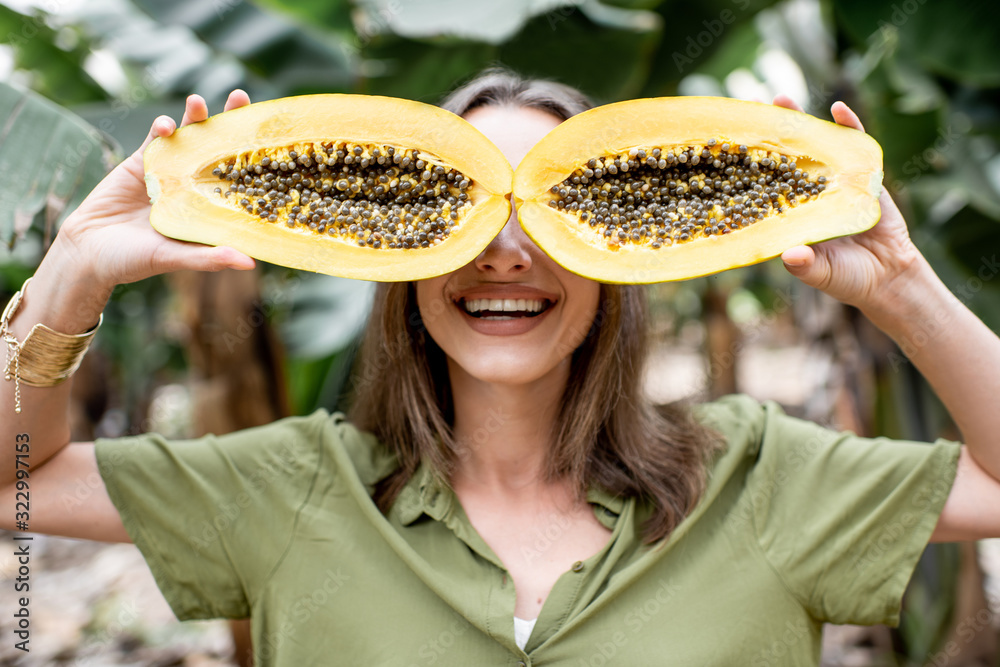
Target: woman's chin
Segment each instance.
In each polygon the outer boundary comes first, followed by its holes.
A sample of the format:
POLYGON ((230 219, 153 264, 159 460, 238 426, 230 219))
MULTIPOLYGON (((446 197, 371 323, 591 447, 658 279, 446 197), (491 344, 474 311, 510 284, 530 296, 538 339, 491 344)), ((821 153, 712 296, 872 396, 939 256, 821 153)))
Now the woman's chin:
POLYGON ((482 383, 510 386, 522 386, 534 384, 549 375, 559 364, 552 364, 552 357, 528 355, 511 351, 507 353, 477 355, 473 358, 457 360, 449 359, 453 386, 457 380, 461 382, 456 376, 456 372, 468 379, 482 383))

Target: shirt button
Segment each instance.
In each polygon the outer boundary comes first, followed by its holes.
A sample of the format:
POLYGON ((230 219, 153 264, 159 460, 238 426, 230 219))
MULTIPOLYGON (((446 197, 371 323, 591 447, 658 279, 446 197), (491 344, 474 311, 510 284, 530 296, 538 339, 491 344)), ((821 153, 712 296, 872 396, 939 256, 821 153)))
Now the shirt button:
POLYGON ((584 567, 584 565, 582 561, 576 561, 572 566, 572 571, 577 573, 583 571, 584 567))

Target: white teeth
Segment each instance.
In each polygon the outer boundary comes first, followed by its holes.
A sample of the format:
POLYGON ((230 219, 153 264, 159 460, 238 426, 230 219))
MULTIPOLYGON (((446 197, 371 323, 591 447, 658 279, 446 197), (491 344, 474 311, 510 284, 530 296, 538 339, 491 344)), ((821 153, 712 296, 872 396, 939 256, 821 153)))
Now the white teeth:
MULTIPOLYGON (((466 311, 470 313, 478 313, 483 311, 496 312, 542 312, 546 300, 538 299, 466 299, 463 303, 466 311)), ((513 319, 505 316, 497 316, 497 319, 513 319)))

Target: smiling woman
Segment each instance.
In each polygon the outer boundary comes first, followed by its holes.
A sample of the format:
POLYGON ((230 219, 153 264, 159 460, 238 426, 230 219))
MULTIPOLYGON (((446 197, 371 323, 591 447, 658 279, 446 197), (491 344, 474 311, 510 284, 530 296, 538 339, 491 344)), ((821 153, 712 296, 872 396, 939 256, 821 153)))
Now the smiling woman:
MULTIPOLYGON (((42 350, 26 336, 36 322, 49 326, 56 341, 86 339, 114 285, 177 269, 250 268, 253 260, 235 251, 167 240, 150 228, 140 150, 111 174, 67 221, 17 308, 2 323, 9 345, 26 354, 9 370, 23 385, 20 413, 4 416, 5 438, 32 434, 32 530, 70 536, 136 542, 178 618, 252 618, 255 663, 259 665, 349 664, 378 665, 817 664, 822 623, 897 623, 902 593, 926 542, 1000 536, 1000 504, 1000 415, 993 404, 1000 389, 1000 340, 951 295, 909 241, 904 221, 883 192, 880 223, 862 235, 785 251, 785 267, 804 282, 856 306, 907 350, 949 408, 968 443, 925 444, 861 438, 788 417, 776 406, 737 396, 694 407, 652 405, 641 389, 645 352, 645 299, 639 286, 597 284, 559 267, 526 236, 515 212, 479 256, 450 273, 418 282, 381 284, 367 331, 349 418, 320 412, 225 436, 173 443, 153 434, 67 447, 67 383, 48 386, 45 368, 69 368, 65 346, 42 350), (99 476, 105 486, 78 505, 66 508, 59 498, 99 476), (929 341, 925 332, 943 316, 952 324, 929 341)), ((588 106, 581 94, 562 86, 493 71, 459 89, 443 106, 463 116, 501 149, 513 167, 553 127, 588 106)), ((5 459, 0 501, 13 508, 16 470, 5 459)), ((856 115, 840 103, 832 108, 836 122, 861 131, 856 115)), ((190 97, 183 124, 207 118, 203 100, 190 97)), ((149 138, 173 133, 173 121, 156 119, 149 138)), ((226 110, 249 104, 239 90, 230 97, 226 110)), ((5 383, 0 399, 12 405, 18 390, 5 383)), ((0 526, 11 527, 12 510, 0 517, 0 526)))
MULTIPOLYGON (((695 503, 704 483, 704 464, 716 445, 710 433, 678 407, 654 409, 642 397, 640 376, 646 353, 644 336, 645 302, 640 287, 599 284, 568 272, 541 251, 520 228, 515 210, 502 230, 475 260, 456 272, 407 285, 380 284, 361 364, 391 363, 379 380, 360 385, 351 414, 352 423, 374 433, 397 453, 402 465, 379 485, 374 499, 386 511, 423 460, 448 480, 470 473, 459 466, 463 454, 473 465, 478 458, 457 443, 470 440, 488 410, 510 399, 512 411, 522 412, 522 395, 535 409, 548 403, 555 412, 544 416, 545 430, 529 424, 530 436, 505 445, 504 457, 562 487, 561 493, 581 499, 588 484, 596 482, 614 494, 657 499, 646 537, 653 541, 666 535, 695 503), (397 384, 421 389, 422 400, 384 403, 379 397, 395 395, 397 384), (414 357, 387 349, 392 340, 414 340, 414 357), (520 300, 539 304, 531 313, 514 310, 520 300), (394 405, 423 407, 410 415, 392 409, 394 405), (668 478, 686 480, 682 485, 662 484, 668 478), (412 374, 412 385, 397 380, 412 374), (414 424, 435 425, 425 432, 414 424)), ((454 94, 444 106, 466 118, 497 145, 515 168, 532 146, 562 120, 583 108, 584 102, 576 91, 547 82, 524 83, 505 74, 488 75, 454 94)), ((495 461, 483 465, 489 471, 503 465, 495 461)))

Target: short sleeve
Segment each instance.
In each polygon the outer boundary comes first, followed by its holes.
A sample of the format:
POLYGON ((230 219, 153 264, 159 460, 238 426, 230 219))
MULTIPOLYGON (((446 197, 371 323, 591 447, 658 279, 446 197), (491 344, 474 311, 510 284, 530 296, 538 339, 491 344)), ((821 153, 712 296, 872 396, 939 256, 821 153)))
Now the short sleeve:
POLYGON ((862 438, 850 433, 840 433, 786 415, 774 404, 761 406, 760 445, 747 479, 747 501, 752 503, 756 536, 767 559, 788 589, 816 619, 837 623, 898 625, 902 595, 919 558, 929 540, 954 481, 960 449, 959 444, 941 440, 933 444, 862 438))
POLYGON ((96 454, 101 476, 130 536, 144 556, 162 593, 179 619, 248 617, 257 591, 284 556, 292 538, 296 516, 310 495, 324 449, 324 442, 337 437, 336 419, 322 411, 308 417, 284 419, 269 425, 220 436, 210 436, 184 441, 169 441, 156 434, 96 441, 96 454))

